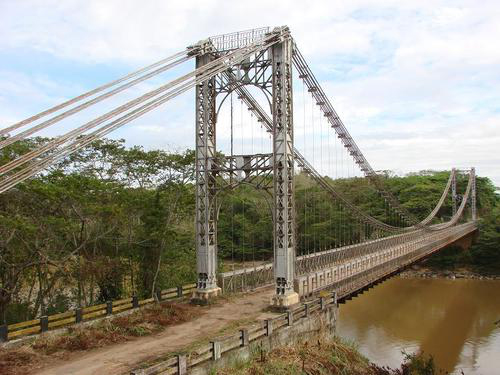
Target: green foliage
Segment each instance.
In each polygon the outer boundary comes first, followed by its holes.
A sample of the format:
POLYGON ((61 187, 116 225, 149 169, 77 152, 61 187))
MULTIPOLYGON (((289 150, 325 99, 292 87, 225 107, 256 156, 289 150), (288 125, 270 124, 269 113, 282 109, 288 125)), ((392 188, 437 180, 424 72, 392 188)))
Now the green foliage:
POLYGON ((263 192, 259 191, 248 185, 243 185, 221 197, 221 207, 219 216, 218 231, 218 241, 219 253, 221 257, 227 260, 248 261, 269 259, 272 255, 273 244, 272 243, 272 214, 270 206, 272 199, 263 192))
POLYGON ((13 302, 8 305, 5 313, 7 322, 11 322, 24 321, 30 320, 31 316, 30 307, 27 302, 21 303, 13 302))
POLYGON ((470 249, 471 264, 475 266, 481 271, 486 272, 498 273, 500 269, 500 204, 497 203, 490 211, 483 211, 483 217, 480 221, 479 226, 479 237, 476 243, 470 249))
POLYGON ((458 246, 451 245, 441 250, 438 254, 431 257, 426 263, 426 265, 439 269, 452 269, 458 266, 462 266, 466 264, 469 259, 468 253, 458 246))
POLYGON ((438 373, 432 356, 427 356, 422 353, 418 354, 413 354, 403 353, 405 357, 404 362, 402 366, 402 375, 433 375, 438 373))
POLYGON ((46 308, 46 314, 48 315, 68 311, 71 305, 71 303, 70 299, 66 296, 62 294, 56 294, 50 301, 46 308))
POLYGON ((429 265, 440 268, 452 268, 462 266, 469 267, 478 272, 497 274, 500 272, 500 199, 499 195, 495 193, 495 188, 489 179, 477 177, 477 188, 479 224, 479 231, 478 236, 468 250, 463 250, 456 246, 451 246, 430 258, 429 265))
MULTIPOLYGON (((132 295, 151 296, 153 290, 194 281, 194 229, 192 223, 192 214, 194 210, 193 173, 194 153, 189 150, 183 153, 170 153, 162 151, 146 151, 139 147, 128 149, 123 146, 123 141, 100 140, 33 179, 19 185, 0 196, 0 249, 2 260, 0 264, 0 320, 10 323, 69 308, 132 295), (24 313, 17 311, 21 306, 24 313)), ((6 162, 48 140, 36 138, 1 149, 0 160, 6 162)))
MULTIPOLYGON (((0 195, 0 321, 13 322, 69 307, 81 306, 137 294, 142 297, 149 297, 157 290, 191 282, 196 278, 195 236, 193 221, 195 205, 194 152, 172 153, 159 150, 148 151, 140 147, 125 148, 123 140, 103 139, 72 155, 43 173, 0 195)), ((239 262, 261 262, 271 260, 273 255, 271 199, 272 177, 264 177, 257 182, 269 190, 243 185, 218 193, 218 255, 220 268, 234 267, 239 262)), ((295 194, 298 255, 373 238, 380 234, 361 222, 304 174, 298 173, 295 180, 295 194)), ((476 243, 467 254, 450 248, 434 260, 440 268, 465 264, 493 272, 500 270, 500 204, 494 188, 488 178, 477 178, 477 185, 481 235, 476 243)), ((424 171, 402 178, 385 173, 385 184, 414 215, 421 219, 425 218, 439 199, 450 173, 424 171)), ((389 224, 404 225, 366 179, 351 178, 328 181, 363 211, 389 224)), ((0 163, 5 163, 49 140, 42 138, 34 138, 0 149, 0 163)), ((434 222, 448 220, 453 209, 449 198, 434 222)), ((466 179, 458 179, 458 192, 465 191, 466 179)))

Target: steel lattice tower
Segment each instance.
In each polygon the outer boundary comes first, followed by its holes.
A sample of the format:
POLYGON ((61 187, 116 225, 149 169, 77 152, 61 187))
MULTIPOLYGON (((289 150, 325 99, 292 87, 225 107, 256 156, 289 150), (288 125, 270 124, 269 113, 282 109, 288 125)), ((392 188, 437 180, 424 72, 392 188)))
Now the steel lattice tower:
MULTIPOLYGON (((299 302, 298 294, 294 292, 295 231, 294 192, 293 110, 292 75, 292 57, 293 43, 287 27, 280 27, 265 35, 274 34, 278 41, 268 48, 255 54, 250 58, 207 81, 196 86, 196 247, 198 280, 195 298, 205 300, 220 293, 220 289, 217 285, 217 212, 216 195, 218 190, 223 188, 217 177, 224 174, 235 175, 239 181, 250 181, 257 176, 272 173, 272 186, 266 187, 272 194, 273 200, 274 269, 276 284, 276 293, 272 303, 283 307, 299 302), (232 157, 216 157, 217 95, 222 94, 224 98, 237 88, 245 85, 253 85, 261 89, 271 99, 273 151, 271 155, 244 155, 232 157)), ((215 38, 200 42, 197 46, 205 51, 195 59, 197 68, 210 63, 216 57, 229 50, 240 47, 239 43, 251 43, 261 35, 259 30, 251 30, 252 35, 241 33, 215 38)))

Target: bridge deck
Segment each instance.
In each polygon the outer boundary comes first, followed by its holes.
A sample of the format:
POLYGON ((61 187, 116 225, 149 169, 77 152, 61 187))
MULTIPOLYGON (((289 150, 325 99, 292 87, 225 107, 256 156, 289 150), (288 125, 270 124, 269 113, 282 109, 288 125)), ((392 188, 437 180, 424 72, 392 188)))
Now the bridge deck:
MULTIPOLYGON (((474 222, 470 222, 439 231, 428 231, 419 230, 368 241, 359 244, 342 247, 297 257, 296 264, 296 272, 295 289, 302 297, 314 292, 326 288, 335 289, 346 288, 346 284, 353 283, 355 279, 363 278, 376 280, 380 275, 392 272, 416 261, 475 231, 477 227, 474 222)), ((219 284, 225 292, 232 291, 250 290, 260 287, 270 285, 274 282, 273 263, 222 273, 219 278, 219 284)))
POLYGON ((446 230, 416 237, 404 242, 395 243, 377 250, 369 254, 351 258, 343 262, 335 262, 320 269, 297 277, 295 281, 295 288, 300 296, 306 296, 323 289, 331 289, 336 291, 339 299, 361 288, 424 258, 463 237, 468 235, 476 230, 476 225, 472 223, 466 223, 446 230))

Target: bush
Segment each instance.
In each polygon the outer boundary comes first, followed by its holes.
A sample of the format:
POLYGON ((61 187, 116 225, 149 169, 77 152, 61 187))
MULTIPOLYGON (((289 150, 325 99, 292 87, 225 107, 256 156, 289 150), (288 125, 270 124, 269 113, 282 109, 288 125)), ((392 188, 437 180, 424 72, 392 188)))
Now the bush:
POLYGON ((31 319, 31 313, 29 303, 25 302, 26 303, 12 303, 7 306, 6 313, 6 324, 12 324, 29 320, 31 319))

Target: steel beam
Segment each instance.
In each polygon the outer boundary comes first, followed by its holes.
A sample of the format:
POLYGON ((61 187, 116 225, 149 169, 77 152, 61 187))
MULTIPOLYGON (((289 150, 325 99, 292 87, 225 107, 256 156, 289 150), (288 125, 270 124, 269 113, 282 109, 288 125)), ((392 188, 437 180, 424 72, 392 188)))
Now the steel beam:
POLYGON ((251 184, 257 189, 269 190, 272 189, 272 182, 270 177, 273 171, 273 153, 269 154, 238 155, 228 156, 218 156, 211 159, 212 163, 212 170, 220 177, 217 181, 217 190, 231 189, 243 183, 251 184))
POLYGON ((276 293, 272 300, 273 305, 286 307, 299 302, 299 296, 294 290, 295 236, 294 187, 293 116, 292 73, 292 51, 293 45, 291 39, 287 38, 282 42, 273 46, 271 52, 272 56, 273 132, 273 149, 274 159, 273 180, 274 202, 274 270, 276 285, 276 293))
POLYGON ((456 172, 454 167, 452 170, 453 177, 452 178, 452 215, 453 217, 456 213, 457 209, 457 201, 456 176, 456 172))
POLYGON ((477 220, 476 196, 476 177, 475 168, 471 168, 472 187, 471 192, 471 213, 472 219, 473 221, 477 220))
MULTIPOLYGON (((216 282, 217 254, 217 220, 216 197, 216 174, 212 169, 212 164, 216 151, 216 104, 215 79, 212 78, 196 86, 196 146, 195 150, 196 166, 196 248, 198 281, 194 299, 206 300, 221 291, 216 282)), ((207 53, 196 58, 196 69, 213 60, 213 56, 207 53)))

